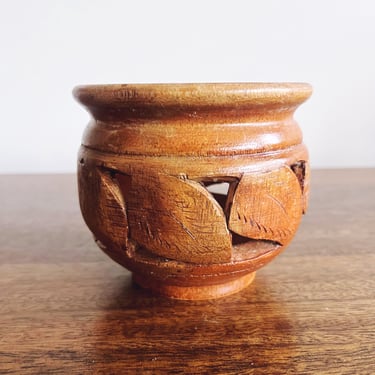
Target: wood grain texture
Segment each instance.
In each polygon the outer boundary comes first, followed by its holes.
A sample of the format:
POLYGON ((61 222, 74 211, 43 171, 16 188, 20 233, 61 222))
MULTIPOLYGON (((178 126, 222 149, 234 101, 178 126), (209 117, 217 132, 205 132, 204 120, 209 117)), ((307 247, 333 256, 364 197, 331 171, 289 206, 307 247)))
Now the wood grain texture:
POLYGON ((197 182, 189 181, 171 176, 153 174, 139 175, 132 176, 131 189, 124 193, 127 204, 127 212, 131 233, 131 238, 155 254, 173 260, 197 263, 214 263, 227 262, 231 260, 231 251, 232 247, 231 238, 224 217, 223 210, 209 192, 197 182))
MULTIPOLYGON (((113 251, 121 251, 128 244, 128 222, 125 210, 125 203, 118 184, 111 178, 110 173, 93 165, 89 168, 82 165, 80 169, 81 173, 78 176, 78 184, 82 187, 79 192, 81 210, 87 213, 85 220, 90 230, 94 233, 97 240, 103 243, 111 241, 113 251), (85 191, 91 191, 93 194, 84 194, 85 191)), ((84 161, 81 158, 80 165, 85 163, 90 164, 89 160, 84 161)))
POLYGON ((308 153, 302 142, 302 133, 293 116, 295 111, 311 94, 311 86, 304 83, 203 83, 199 84, 149 84, 81 86, 74 90, 75 98, 91 113, 91 119, 84 133, 78 159, 78 178, 81 211, 100 248, 113 259, 133 272, 138 283, 170 297, 199 299, 219 297, 245 288, 254 277, 254 272, 277 256, 291 240, 305 211, 308 193, 308 153), (216 197, 207 190, 208 184, 223 182, 231 184, 227 196, 216 197))
POLYGON ((304 83, 207 83, 203 84, 155 84, 91 85, 75 87, 74 94, 78 101, 86 107, 93 117, 88 125, 83 138, 83 144, 92 149, 124 155, 140 155, 159 156, 168 155, 199 156, 256 154, 260 152, 273 152, 298 145, 302 140, 302 132, 293 117, 296 108, 311 95, 311 85, 304 83), (261 132, 257 125, 262 122, 261 132))
POLYGON ((312 190, 309 211, 289 249, 272 263, 258 272, 255 280, 249 287, 238 294, 215 300, 190 302, 158 298, 132 284, 130 273, 97 250, 79 212, 75 176, 0 176, 0 374, 286 374, 372 374, 375 366, 375 169, 361 170, 329 170, 312 172, 312 190))
POLYGON ((243 236, 255 239, 272 240, 284 245, 289 243, 297 229, 301 218, 302 206, 301 188, 296 175, 289 167, 284 166, 280 168, 269 171, 262 171, 258 173, 248 174, 242 176, 233 199, 229 216, 229 228, 234 232, 243 236))

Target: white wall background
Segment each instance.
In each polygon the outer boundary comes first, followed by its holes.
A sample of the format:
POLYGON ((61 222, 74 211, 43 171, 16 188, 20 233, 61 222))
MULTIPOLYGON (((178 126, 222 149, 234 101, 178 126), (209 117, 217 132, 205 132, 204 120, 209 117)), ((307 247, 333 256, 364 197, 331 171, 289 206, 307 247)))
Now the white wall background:
POLYGON ((0 0, 0 131, 0 173, 75 172, 76 154, 88 116, 70 96, 73 85, 88 83, 113 83, 243 81, 307 81, 314 86, 314 96, 296 113, 310 151, 312 167, 375 167, 375 2, 371 0, 339 1, 268 0, 250 1, 191 0, 187 1, 165 0, 100 0, 0 0))

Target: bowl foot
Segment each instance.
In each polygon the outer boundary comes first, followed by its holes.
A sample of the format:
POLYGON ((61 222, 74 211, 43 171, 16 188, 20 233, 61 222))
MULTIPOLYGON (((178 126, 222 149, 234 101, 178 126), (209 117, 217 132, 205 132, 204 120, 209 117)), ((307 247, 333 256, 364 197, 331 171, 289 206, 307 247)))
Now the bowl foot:
POLYGON ((248 286, 254 280, 255 272, 253 272, 239 278, 220 284, 200 286, 181 286, 173 285, 157 280, 148 278, 143 275, 135 274, 133 272, 133 281, 143 288, 148 289, 157 294, 171 298, 185 300, 202 300, 220 298, 240 291, 248 286))

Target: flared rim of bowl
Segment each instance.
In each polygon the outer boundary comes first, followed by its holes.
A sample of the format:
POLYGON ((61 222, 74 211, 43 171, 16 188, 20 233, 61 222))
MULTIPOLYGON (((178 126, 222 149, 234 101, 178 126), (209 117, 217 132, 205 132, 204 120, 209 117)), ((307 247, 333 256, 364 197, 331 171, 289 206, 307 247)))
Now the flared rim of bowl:
POLYGON ((185 83, 119 84, 81 85, 73 88, 73 96, 86 107, 122 107, 130 105, 140 106, 153 106, 167 107, 171 106, 188 107, 211 107, 232 105, 237 106, 265 106, 269 105, 290 106, 297 106, 309 98, 312 92, 312 87, 309 83, 295 82, 284 83, 260 82, 240 83, 185 83))

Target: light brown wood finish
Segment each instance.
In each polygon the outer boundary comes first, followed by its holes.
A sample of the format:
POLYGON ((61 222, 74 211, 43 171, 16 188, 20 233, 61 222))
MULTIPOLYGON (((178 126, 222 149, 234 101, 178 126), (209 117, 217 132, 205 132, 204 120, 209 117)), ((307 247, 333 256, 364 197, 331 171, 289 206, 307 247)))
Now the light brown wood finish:
POLYGON ((254 277, 254 272, 280 253, 294 236, 306 207, 308 191, 308 157, 298 125, 293 118, 294 110, 311 95, 311 85, 300 83, 252 83, 216 84, 104 85, 84 86, 74 89, 75 96, 93 116, 83 136, 78 165, 79 191, 82 213, 99 246, 112 258, 133 272, 135 280, 141 285, 162 294, 176 298, 202 299, 219 297, 239 290, 248 285, 254 277), (229 183, 228 195, 211 194, 208 187, 215 183, 229 183))
POLYGON ((229 227, 234 232, 246 237, 256 239, 276 241, 283 245, 289 243, 300 221, 302 210, 301 188, 297 178, 291 169, 285 166, 271 171, 260 173, 244 175, 241 179, 237 188, 234 197, 229 216, 229 227))
POLYGON ((311 197, 309 210, 288 250, 259 272, 251 286, 237 294, 215 300, 191 302, 159 298, 132 285, 130 272, 113 262, 97 249, 79 211, 75 176, 0 176, 0 374, 7 374, 203 374, 372 374, 374 369, 375 334, 375 169, 313 171, 311 197))

